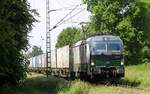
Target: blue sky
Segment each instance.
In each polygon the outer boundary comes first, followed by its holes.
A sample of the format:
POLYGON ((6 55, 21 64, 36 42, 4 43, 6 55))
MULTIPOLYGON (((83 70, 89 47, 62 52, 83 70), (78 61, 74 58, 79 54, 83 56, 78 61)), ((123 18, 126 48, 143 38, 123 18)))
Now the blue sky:
MULTIPOLYGON (((45 51, 46 45, 46 13, 46 0, 28 0, 28 1, 30 4, 32 9, 37 9, 37 10, 40 15, 40 17, 36 17, 39 21, 39 23, 34 23, 34 26, 32 31, 29 35, 31 36, 29 42, 31 46, 36 45, 40 47, 45 51)), ((79 23, 71 23, 74 22, 85 22, 89 21, 89 17, 90 13, 86 11, 86 9, 71 19, 67 21, 63 24, 59 26, 51 32, 51 48, 54 49, 55 49, 55 44, 57 40, 57 38, 60 33, 64 28, 69 27, 80 27, 79 23)), ((54 9, 58 9, 66 7, 70 9, 72 9, 76 6, 74 5, 78 5, 82 3, 81 0, 50 0, 50 10, 54 9)), ((50 13, 50 26, 52 27, 59 21, 67 14, 72 10, 62 10, 60 11, 55 11, 50 13)), ((80 8, 76 10, 69 15, 68 18, 80 11, 82 9, 87 7, 84 5, 83 5, 79 7, 80 8)))

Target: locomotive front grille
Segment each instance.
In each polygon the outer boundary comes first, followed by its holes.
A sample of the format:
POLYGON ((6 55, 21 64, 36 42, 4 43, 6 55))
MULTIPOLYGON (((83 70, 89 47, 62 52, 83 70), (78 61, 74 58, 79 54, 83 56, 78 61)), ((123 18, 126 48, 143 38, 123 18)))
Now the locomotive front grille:
POLYGON ((98 66, 108 66, 106 67, 113 66, 120 66, 121 65, 121 61, 123 57, 122 55, 96 55, 92 57, 94 62, 95 62, 95 65, 98 66))
POLYGON ((123 58, 123 56, 121 55, 97 55, 93 57, 98 58, 102 60, 103 61, 108 61, 115 60, 119 60, 123 58))
POLYGON ((105 67, 95 67, 93 73, 96 74, 109 74, 107 73, 114 75, 116 75, 117 71, 116 68, 112 67, 109 68, 105 67))

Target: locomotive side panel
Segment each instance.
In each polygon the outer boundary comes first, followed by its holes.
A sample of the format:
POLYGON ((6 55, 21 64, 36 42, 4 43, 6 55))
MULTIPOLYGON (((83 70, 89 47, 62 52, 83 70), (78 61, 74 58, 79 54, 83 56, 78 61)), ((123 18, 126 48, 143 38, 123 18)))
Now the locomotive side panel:
POLYGON ((91 73, 91 62, 90 58, 92 58, 90 56, 91 52, 90 54, 90 49, 89 44, 86 44, 86 57, 85 55, 86 59, 87 67, 86 65, 87 69, 86 71, 89 76, 91 73))

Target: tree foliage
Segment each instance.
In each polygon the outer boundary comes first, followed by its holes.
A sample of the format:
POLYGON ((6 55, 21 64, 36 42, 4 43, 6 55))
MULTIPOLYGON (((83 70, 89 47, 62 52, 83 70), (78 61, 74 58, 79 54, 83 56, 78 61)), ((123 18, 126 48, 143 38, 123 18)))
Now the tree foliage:
POLYGON ((69 45, 78 41, 81 39, 82 39, 81 34, 81 29, 73 27, 74 28, 69 27, 65 29, 60 33, 59 37, 58 35, 57 45, 56 43, 56 48, 59 48, 66 45, 69 45))
POLYGON ((150 37, 149 39, 150 33, 150 7, 148 3, 145 3, 139 0, 82 0, 87 4, 87 8, 92 14, 91 18, 93 30, 95 31, 104 32, 108 32, 113 35, 117 35, 120 36, 124 43, 125 47, 124 55, 125 57, 125 62, 132 63, 137 63, 145 58, 148 58, 146 59, 150 60, 150 55, 146 52, 150 50, 150 37))
POLYGON ((37 46, 33 46, 32 49, 32 51, 27 53, 26 57, 29 58, 43 54, 43 50, 39 47, 37 46))
POLYGON ((1 0, 0 3, 0 85, 6 84, 7 83, 16 85, 15 84, 24 79, 26 76, 26 68, 25 66, 26 60, 23 55, 22 51, 27 49, 28 39, 28 34, 32 28, 32 23, 36 21, 32 15, 32 14, 34 11, 30 9, 29 2, 28 4, 27 0, 1 0))

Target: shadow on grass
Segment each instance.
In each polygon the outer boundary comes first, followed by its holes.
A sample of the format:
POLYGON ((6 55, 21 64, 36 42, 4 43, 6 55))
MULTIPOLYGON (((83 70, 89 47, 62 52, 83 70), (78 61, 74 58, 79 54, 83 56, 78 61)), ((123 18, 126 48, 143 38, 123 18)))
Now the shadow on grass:
POLYGON ((33 78, 27 79, 23 85, 18 87, 14 87, 6 86, 0 89, 1 93, 2 94, 56 94, 62 89, 65 87, 67 87, 68 83, 69 82, 63 79, 58 78, 50 77, 48 79, 45 77, 37 77, 33 78))
POLYGON ((102 85, 115 86, 124 86, 129 87, 127 86, 132 87, 136 87, 140 85, 142 83, 140 81, 136 80, 130 80, 123 78, 125 79, 118 79, 120 80, 116 79, 106 79, 108 80, 105 79, 101 80, 97 79, 93 79, 88 81, 89 83, 98 85, 102 85))
POLYGON ((131 80, 125 79, 121 79, 116 81, 112 84, 114 85, 121 86, 119 85, 125 86, 136 87, 140 85, 142 83, 140 81, 136 80, 131 80))

